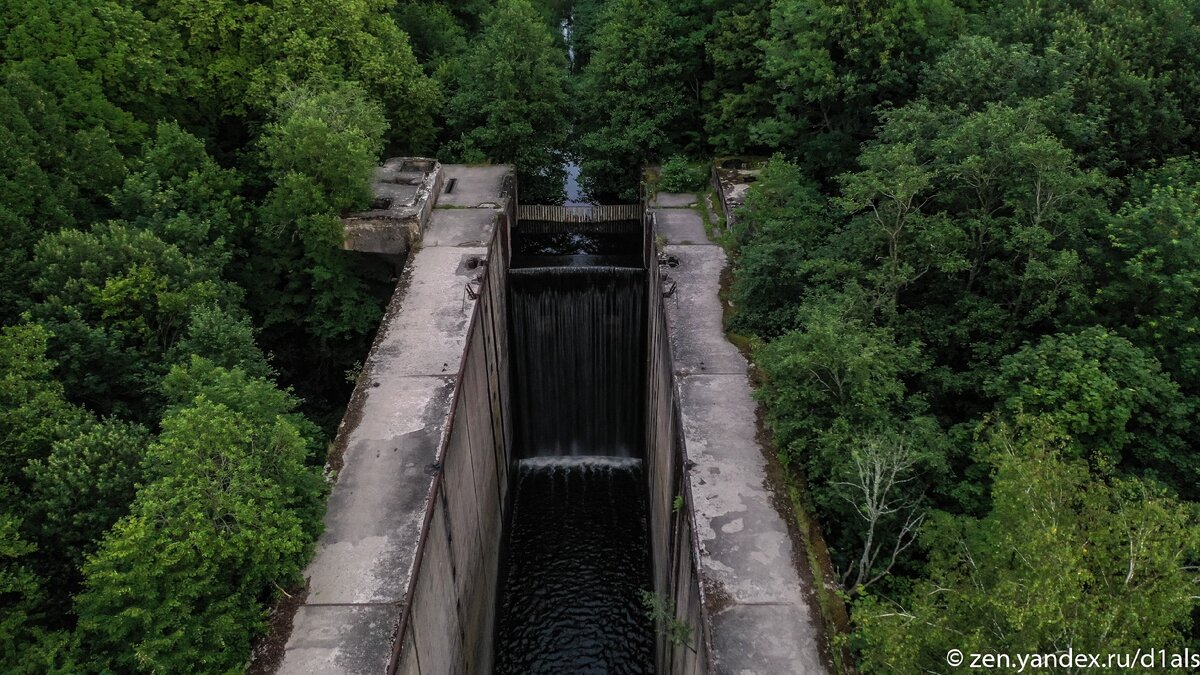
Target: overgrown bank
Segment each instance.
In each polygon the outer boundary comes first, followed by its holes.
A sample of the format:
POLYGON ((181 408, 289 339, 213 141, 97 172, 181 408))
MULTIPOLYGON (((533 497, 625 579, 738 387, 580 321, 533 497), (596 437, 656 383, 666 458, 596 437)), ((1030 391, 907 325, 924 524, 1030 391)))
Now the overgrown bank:
POLYGON ((758 336, 755 361, 767 378, 760 392, 784 460, 802 469, 852 611, 851 645, 864 672, 919 672, 943 668, 947 651, 1054 653, 1066 648, 1103 653, 1159 641, 1180 650, 1196 644, 1194 584, 1197 580, 1196 399, 1193 273, 1200 209, 1194 118, 1194 78, 1183 73, 1182 33, 1196 31, 1194 3, 1147 3, 1120 11, 1104 3, 1006 4, 985 10, 929 4, 920 33, 891 32, 922 48, 870 64, 862 21, 903 27, 904 15, 857 14, 851 53, 834 48, 847 39, 831 3, 777 3, 763 12, 768 34, 759 71, 806 79, 814 62, 831 84, 809 91, 807 103, 781 93, 754 130, 794 122, 792 141, 749 150, 780 150, 754 185, 735 230, 734 328, 758 336), (837 107, 874 91, 888 94, 848 114, 837 107), (902 76, 903 89, 885 89, 884 76, 902 76), (1092 67, 1098 49, 1109 65, 1102 73, 1092 67), (1162 36, 1151 51, 1139 47, 1152 33, 1162 36), (824 117, 819 124, 803 125, 795 114, 824 117), (786 43, 805 47, 789 64, 786 43), (843 151, 827 156, 826 144, 848 142, 843 151), (1193 16, 1186 29, 1174 17, 1193 16))
POLYGON ((229 672, 244 669, 271 602, 299 580, 321 526, 327 446, 394 284, 389 271, 341 250, 341 214, 370 204, 369 182, 383 153, 473 158, 472 152, 530 167, 550 156, 566 80, 549 3, 261 3, 45 2, 5 4, 0 12, 0 364, 0 667, 5 672, 229 672), (525 81, 502 69, 541 63, 525 81))

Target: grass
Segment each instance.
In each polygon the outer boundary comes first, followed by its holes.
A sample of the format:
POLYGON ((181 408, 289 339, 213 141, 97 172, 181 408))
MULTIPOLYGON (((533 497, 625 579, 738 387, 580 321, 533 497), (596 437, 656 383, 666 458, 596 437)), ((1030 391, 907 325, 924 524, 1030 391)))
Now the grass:
POLYGON ((851 661, 848 639, 850 632, 848 609, 841 594, 827 583, 832 574, 831 564, 825 544, 818 527, 809 516, 810 508, 802 479, 795 475, 793 471, 784 467, 781 473, 786 486, 792 514, 804 545, 806 560, 814 580, 814 592, 829 641, 829 648, 835 672, 842 675, 853 671, 847 666, 851 661))
MULTIPOLYGON (((659 186, 662 181, 661 167, 655 166, 645 168, 643 175, 643 182, 647 199, 653 199, 659 193, 659 186)), ((697 161, 687 163, 688 168, 707 174, 711 169, 711 161, 697 161)), ((704 188, 698 188, 697 190, 685 191, 685 193, 690 192, 702 193, 704 188)))

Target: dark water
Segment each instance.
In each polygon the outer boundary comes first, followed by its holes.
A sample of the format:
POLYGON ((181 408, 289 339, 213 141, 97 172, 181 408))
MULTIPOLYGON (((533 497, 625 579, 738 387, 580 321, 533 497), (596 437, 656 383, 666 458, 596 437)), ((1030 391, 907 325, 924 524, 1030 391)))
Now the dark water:
POLYGON ((495 672, 504 675, 545 673, 628 674, 653 673, 654 628, 640 600, 640 591, 651 586, 647 541, 645 489, 640 460, 607 457, 531 458, 519 462, 498 616, 495 672))
POLYGON ((511 351, 517 439, 516 446, 525 456, 575 456, 603 454, 622 457, 641 456, 644 385, 644 359, 645 273, 642 269, 607 267, 549 267, 510 270, 511 351))
POLYGON ((635 231, 585 232, 563 232, 541 231, 537 224, 522 221, 514 234, 514 252, 511 264, 513 268, 556 266, 599 266, 642 267, 642 233, 640 227, 635 231))

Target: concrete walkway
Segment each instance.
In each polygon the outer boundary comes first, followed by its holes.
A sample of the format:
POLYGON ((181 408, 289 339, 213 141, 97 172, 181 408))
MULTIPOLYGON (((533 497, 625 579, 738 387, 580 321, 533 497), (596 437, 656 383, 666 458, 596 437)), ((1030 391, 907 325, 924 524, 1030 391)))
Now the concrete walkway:
POLYGON ((680 266, 663 270, 678 285, 672 296, 665 299, 687 455, 692 465, 690 471, 706 604, 711 615, 716 673, 827 673, 821 652, 819 611, 812 606, 797 567, 805 556, 789 535, 787 523, 774 504, 787 502, 785 497, 775 495, 768 484, 766 450, 757 442, 756 409, 744 356, 725 339, 721 301, 718 297, 721 273, 728 263, 723 249, 708 240, 700 211, 683 207, 696 201, 694 196, 659 195, 655 212, 660 233, 667 240, 667 253, 678 258, 680 266))
POLYGON ((506 167, 468 167, 444 165, 445 181, 456 179, 454 193, 439 195, 439 205, 456 207, 434 209, 419 248, 411 256, 389 306, 339 434, 336 447, 344 453, 344 463, 327 505, 325 528, 306 574, 309 584, 306 600, 297 612, 279 672, 295 675, 385 673, 393 652, 392 641, 410 583, 415 553, 436 469, 432 466, 445 430, 474 301, 463 293, 467 282, 479 272, 470 261, 484 256, 494 226, 506 167))

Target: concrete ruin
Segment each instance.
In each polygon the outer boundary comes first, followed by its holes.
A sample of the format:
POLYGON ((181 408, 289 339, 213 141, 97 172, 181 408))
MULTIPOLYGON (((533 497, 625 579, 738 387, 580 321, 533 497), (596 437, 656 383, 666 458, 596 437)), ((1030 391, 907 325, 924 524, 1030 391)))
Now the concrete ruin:
POLYGON ((713 165, 713 181, 725 215, 727 228, 732 229, 737 211, 743 206, 750 187, 757 180, 766 162, 765 158, 745 157, 718 158, 713 165))
MULTIPOLYGON (((309 585, 277 672, 290 674, 353 673, 488 673, 493 667, 499 559, 514 464, 507 291, 512 229, 521 221, 511 169, 442 165, 429 160, 394 159, 381 169, 376 194, 393 199, 385 207, 347 218, 347 249, 408 259, 341 426, 333 454, 342 459, 314 559, 305 573, 309 585)), ((660 624, 654 660, 659 673, 825 673, 817 624, 796 566, 799 555, 768 486, 763 449, 756 440, 755 413, 745 359, 724 338, 717 289, 725 260, 723 250, 709 243, 699 213, 685 208, 633 209, 644 218, 643 252, 646 275, 645 463, 653 592, 666 601, 675 622, 689 627, 690 638, 672 640, 660 624), (656 239, 660 231, 679 267, 660 271, 656 239)), ((603 219, 601 208, 579 220, 603 219)))
POLYGON ((403 260, 413 245, 420 240, 428 224, 433 206, 444 186, 442 166, 436 160, 424 158, 393 158, 377 169, 373 189, 374 200, 371 209, 353 214, 343 219, 344 229, 343 249, 347 250, 380 255, 392 260, 403 260))

